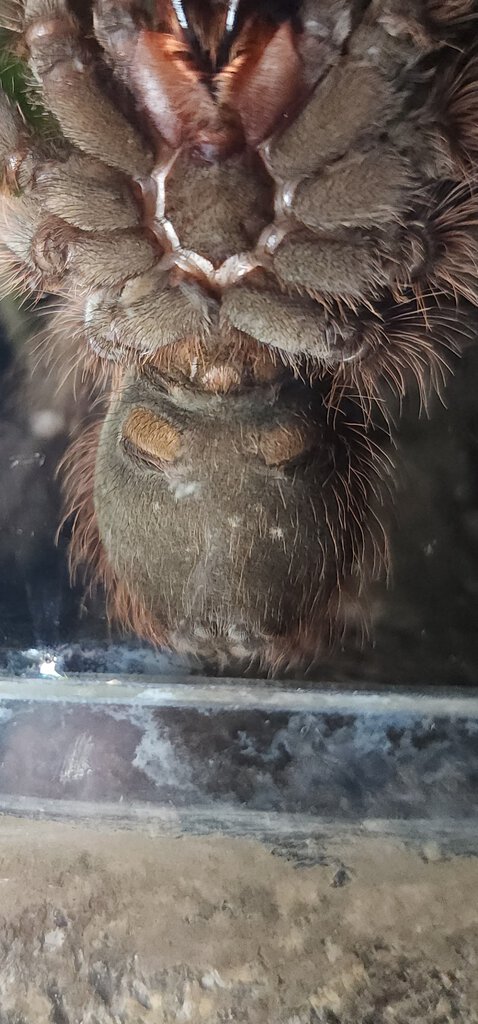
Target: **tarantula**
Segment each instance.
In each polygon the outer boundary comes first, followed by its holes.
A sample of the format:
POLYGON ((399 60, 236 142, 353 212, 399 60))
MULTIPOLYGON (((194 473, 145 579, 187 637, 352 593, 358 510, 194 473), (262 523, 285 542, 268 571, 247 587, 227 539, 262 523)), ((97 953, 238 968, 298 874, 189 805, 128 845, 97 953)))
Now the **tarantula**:
POLYGON ((386 512, 395 474, 390 444, 401 399, 415 381, 423 404, 444 381, 449 360, 473 334, 473 307, 478 305, 478 208, 476 180, 478 153, 478 4, 469 0, 124 0, 2 0, 0 21, 27 62, 49 120, 49 131, 34 135, 5 97, 1 101, 0 156, 3 166, 1 238, 5 287, 59 295, 62 308, 52 332, 103 385, 103 409, 72 447, 65 469, 66 508, 73 517, 72 569, 82 566, 106 587, 110 616, 143 637, 174 648, 256 658, 271 671, 294 658, 315 658, 364 613, 369 584, 388 570, 386 512))

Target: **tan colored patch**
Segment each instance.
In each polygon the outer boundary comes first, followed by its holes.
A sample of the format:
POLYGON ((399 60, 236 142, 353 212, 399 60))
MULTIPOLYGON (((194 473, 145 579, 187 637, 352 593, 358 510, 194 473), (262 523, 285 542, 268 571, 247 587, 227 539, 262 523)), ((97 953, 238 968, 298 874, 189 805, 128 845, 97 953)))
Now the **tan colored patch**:
POLYGON ((246 442, 246 450, 261 455, 268 466, 278 466, 288 463, 313 447, 315 439, 310 427, 304 424, 281 424, 269 430, 253 434, 246 442))
POLYGON ((231 391, 238 390, 241 385, 242 379, 240 371, 234 366, 226 364, 218 364, 210 367, 202 374, 201 381, 202 387, 207 391, 219 394, 225 394, 231 391))
POLYGON ((283 363, 265 346, 231 329, 227 337, 211 341, 205 346, 199 339, 189 338, 175 344, 160 349, 147 361, 163 374, 172 378, 192 382, 196 389, 223 394, 252 385, 268 385, 279 381, 284 373, 283 363))
POLYGON ((135 409, 129 415, 123 427, 123 437, 142 452, 149 456, 162 461, 171 462, 175 460, 181 451, 181 434, 167 421, 157 416, 148 409, 135 409))

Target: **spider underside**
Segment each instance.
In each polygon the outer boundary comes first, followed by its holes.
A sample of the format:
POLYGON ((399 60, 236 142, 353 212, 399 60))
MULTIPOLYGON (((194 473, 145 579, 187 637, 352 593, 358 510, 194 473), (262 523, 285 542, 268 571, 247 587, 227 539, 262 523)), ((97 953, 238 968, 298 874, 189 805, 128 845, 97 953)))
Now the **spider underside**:
POLYGON ((102 382, 102 402, 95 418, 74 441, 63 468, 67 515, 73 523, 71 565, 105 587, 110 617, 142 637, 187 653, 256 662, 272 673, 293 661, 315 661, 349 629, 366 632, 369 585, 389 571, 387 519, 395 481, 393 440, 403 398, 417 388, 422 406, 444 385, 451 360, 473 337, 477 289, 478 60, 475 42, 478 6, 471 0, 371 0, 254 4, 105 0, 82 4, 59 0, 2 0, 0 20, 31 70, 34 88, 50 118, 48 131, 34 134, 5 97, 0 97, 0 158, 3 168, 0 232, 3 288, 57 295, 61 307, 51 328, 50 346, 72 345, 80 371, 102 382))

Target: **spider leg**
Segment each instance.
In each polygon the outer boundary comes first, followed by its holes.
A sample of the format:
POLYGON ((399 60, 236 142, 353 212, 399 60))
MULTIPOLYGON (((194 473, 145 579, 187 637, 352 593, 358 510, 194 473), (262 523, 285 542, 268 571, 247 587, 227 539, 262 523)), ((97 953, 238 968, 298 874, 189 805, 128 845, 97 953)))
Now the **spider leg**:
POLYGON ((306 292, 312 297, 320 295, 341 298, 344 302, 352 304, 370 297, 377 297, 385 286, 392 284, 394 267, 388 266, 381 257, 384 246, 383 241, 374 236, 351 230, 335 235, 315 236, 306 232, 293 232, 285 237, 271 257, 273 270, 283 284, 306 292))
POLYGON ((0 202, 0 240, 5 247, 2 257, 2 275, 9 286, 13 283, 40 291, 90 290, 121 283, 150 269, 162 254, 152 236, 139 225, 139 211, 128 181, 119 173, 79 153, 68 155, 65 161, 53 160, 46 144, 42 146, 33 141, 18 113, 4 96, 0 94, 0 166, 3 170, 3 195, 0 202))
POLYGON ((155 270, 152 274, 128 282, 123 289, 114 295, 99 291, 91 296, 85 306, 84 318, 86 338, 94 351, 103 358, 127 363, 134 359, 147 359, 153 357, 158 350, 188 338, 205 339, 210 335, 216 314, 215 305, 207 299, 180 287, 168 287, 155 270))
POLYGON ((77 152, 61 163, 50 161, 39 167, 35 175, 35 194, 46 210, 82 230, 102 232, 137 227, 141 220, 140 208, 134 197, 129 180, 119 172, 94 159, 77 152))
POLYGON ((352 326, 338 324, 330 319, 324 306, 308 298, 297 298, 245 285, 229 290, 224 296, 221 308, 222 321, 251 336, 262 343, 294 356, 307 356, 319 363, 332 366, 345 356, 350 357, 360 346, 360 338, 352 326))
POLYGON ((14 32, 21 32, 22 28, 22 0, 2 0, 0 12, 0 28, 14 32))
POLYGON ((294 191, 288 190, 288 201, 295 217, 308 228, 333 229, 339 226, 366 227, 380 226, 384 221, 393 221, 406 203, 406 190, 410 183, 411 174, 404 161, 385 147, 379 147, 364 153, 359 152, 337 162, 316 177, 304 180, 294 191))
POLYGON ((127 81, 129 77, 129 68, 139 32, 143 29, 152 28, 146 7, 137 0, 94 0, 93 17, 95 36, 113 65, 116 73, 127 81))
POLYGON ((44 231, 48 218, 31 192, 35 163, 41 155, 31 138, 18 112, 9 102, 6 97, 0 94, 0 168, 3 184, 0 200, 0 242, 4 248, 1 255, 1 270, 2 286, 20 288, 26 285, 32 290, 56 286, 65 269, 65 249, 43 254, 40 239, 46 240, 44 231))
MULTIPOLYGON (((426 328, 429 304, 454 306, 459 296, 478 306, 478 196, 475 168, 478 151, 478 60, 472 47, 463 54, 458 46, 445 56, 437 38, 444 14, 443 4, 430 3, 433 9, 416 17, 391 0, 383 12, 382 5, 371 5, 360 26, 350 37, 347 53, 325 75, 296 119, 258 148, 276 184, 276 230, 264 244, 271 268, 282 286, 320 301, 334 299, 362 314, 378 300, 399 312, 401 304, 415 293, 418 303, 416 318, 423 317, 424 333, 416 330, 414 345, 428 351, 431 340, 426 328), (400 68, 416 64, 410 80, 423 96, 422 102, 410 108, 410 89, 399 76, 400 68), (442 61, 437 75, 433 61, 442 61), (428 63, 420 63, 425 53, 428 63)), ((268 296, 247 295, 245 288, 224 299, 228 317, 236 327, 252 332, 253 309, 264 332, 263 341, 313 356, 322 363, 334 358, 308 329, 304 331, 283 298, 276 303, 284 318, 275 324, 268 296), (250 312, 243 304, 250 299, 250 312)), ((447 34, 463 26, 463 18, 477 14, 475 3, 453 3, 454 14, 445 19, 447 34)))
POLYGON ((158 252, 155 242, 139 228, 136 232, 131 230, 103 233, 85 233, 77 235, 71 247, 69 268, 75 288, 85 292, 124 283, 151 269, 158 260, 158 252))
POLYGON ((25 0, 24 14, 26 42, 29 49, 29 64, 41 85, 44 103, 57 119, 65 136, 86 153, 136 178, 143 178, 151 166, 151 158, 139 134, 113 104, 100 88, 96 80, 94 55, 84 45, 77 19, 70 13, 66 0, 25 0))
MULTIPOLYGON (((421 180, 409 159, 392 145, 389 137, 396 119, 400 120, 402 99, 379 68, 364 53, 352 57, 345 55, 332 66, 318 84, 303 109, 282 132, 271 137, 259 150, 276 186, 277 237, 265 243, 271 267, 284 287, 308 294, 311 298, 332 297, 356 307, 361 302, 368 304, 379 296, 384 287, 393 287, 400 274, 402 251, 399 225, 410 205, 413 190, 421 180)), ((318 359, 323 358, 322 347, 312 344, 318 359)))
POLYGON ((268 168, 276 180, 284 182, 293 181, 314 174, 331 162, 341 157, 352 149, 360 135, 370 131, 371 126, 384 123, 391 119, 398 106, 398 101, 382 75, 374 68, 344 58, 338 65, 331 69, 323 81, 319 83, 303 110, 285 131, 264 145, 263 153, 268 168))
POLYGON ((31 162, 34 146, 27 129, 17 110, 0 90, 0 170, 3 183, 2 191, 15 191, 31 178, 31 162))

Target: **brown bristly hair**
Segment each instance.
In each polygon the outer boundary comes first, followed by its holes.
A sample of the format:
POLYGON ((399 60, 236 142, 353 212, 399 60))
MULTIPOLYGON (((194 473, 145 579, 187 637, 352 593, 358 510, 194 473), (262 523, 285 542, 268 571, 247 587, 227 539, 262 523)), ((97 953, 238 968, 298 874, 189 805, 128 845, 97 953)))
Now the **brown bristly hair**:
POLYGON ((0 16, 0 28, 8 31, 17 32, 21 32, 23 25, 23 5, 22 0, 2 0, 0 16))
POLYGON ((94 502, 94 487, 97 450, 103 421, 102 417, 92 422, 71 445, 63 458, 58 471, 62 481, 65 510, 60 530, 69 522, 71 526, 71 538, 69 552, 69 566, 72 580, 80 578, 88 584, 87 589, 89 593, 100 587, 105 592, 108 621, 157 646, 163 646, 167 640, 165 632, 138 596, 132 592, 126 582, 117 577, 108 560, 100 537, 94 502))
POLYGON ((434 97, 434 103, 442 128, 446 135, 459 172, 465 179, 476 175, 476 166, 478 158, 478 53, 476 49, 470 55, 469 51, 450 64, 440 77, 434 97))
POLYGON ((451 296, 458 304, 458 299, 463 298, 473 305, 478 306, 478 192, 467 182, 456 183, 451 182, 437 190, 430 196, 428 222, 426 230, 430 237, 433 253, 427 275, 429 283, 434 290, 451 296))
POLYGON ((421 411, 428 413, 432 395, 437 394, 441 398, 455 357, 460 354, 472 337, 472 327, 449 303, 442 306, 432 295, 424 306, 421 301, 407 302, 398 307, 390 306, 379 316, 364 321, 362 352, 356 360, 343 364, 334 373, 330 389, 329 406, 334 410, 346 396, 359 406, 367 422, 371 422, 374 413, 378 413, 389 427, 394 423, 394 411, 389 402, 390 394, 396 399, 399 408, 408 392, 410 380, 414 381, 418 395, 421 411))
POLYGON ((431 19, 440 25, 447 25, 453 22, 459 22, 470 17, 473 13, 475 5, 474 0, 427 0, 427 11, 431 19))

